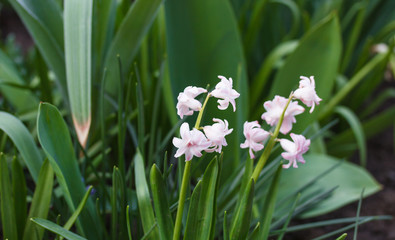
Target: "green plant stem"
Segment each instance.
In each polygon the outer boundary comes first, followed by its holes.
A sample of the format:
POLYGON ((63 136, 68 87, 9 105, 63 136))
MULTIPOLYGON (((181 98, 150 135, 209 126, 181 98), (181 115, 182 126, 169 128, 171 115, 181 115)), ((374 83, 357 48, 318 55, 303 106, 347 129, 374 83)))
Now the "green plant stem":
POLYGON ((176 219, 173 237, 173 240, 179 240, 181 231, 181 227, 183 211, 186 195, 187 187, 189 183, 190 175, 191 161, 187 161, 185 165, 182 182, 180 192, 178 204, 177 214, 176 219))
MULTIPOLYGON (((189 183, 190 177, 191 161, 186 161, 185 167, 184 169, 182 181, 179 198, 175 226, 173 236, 173 240, 179 240, 181 231, 181 228, 182 218, 184 206, 186 195, 187 187, 189 183)), ((199 129, 200 125, 203 115, 204 110, 211 95, 209 93, 206 98, 201 109, 200 109, 195 125, 195 129, 199 129)))
POLYGON ((256 182, 262 170, 265 165, 276 142, 277 137, 279 133, 284 117, 286 110, 288 107, 293 97, 293 93, 291 93, 288 99, 288 101, 284 109, 277 125, 274 132, 266 145, 265 149, 258 162, 253 172, 252 177, 254 180, 256 182))

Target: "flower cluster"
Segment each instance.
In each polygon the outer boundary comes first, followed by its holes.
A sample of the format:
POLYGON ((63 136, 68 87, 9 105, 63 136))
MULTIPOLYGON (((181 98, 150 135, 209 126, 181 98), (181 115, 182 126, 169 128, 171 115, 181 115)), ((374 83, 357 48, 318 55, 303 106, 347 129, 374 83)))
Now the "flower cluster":
MULTIPOLYGON (((234 129, 229 129, 229 124, 227 120, 224 120, 213 118, 214 125, 211 125, 202 127, 203 132, 195 128, 194 127, 191 131, 188 123, 182 123, 180 130, 180 134, 181 138, 173 137, 173 145, 178 148, 175 157, 185 156, 186 161, 192 160, 193 156, 200 157, 202 156, 202 151, 211 152, 221 152, 223 146, 227 146, 225 136, 229 135, 234 129)), ((177 112, 181 119, 185 116, 192 115, 196 111, 203 111, 202 103, 194 98, 199 95, 208 91, 202 88, 189 86, 184 89, 185 90, 178 95, 177 112)), ((230 103, 233 107, 233 111, 236 111, 235 99, 241 95, 233 88, 233 83, 231 78, 227 79, 222 76, 218 76, 221 80, 212 92, 208 93, 207 98, 212 96, 218 98, 218 107, 221 111, 227 109, 230 103)))
MULTIPOLYGON (((292 130, 292 126, 296 121, 295 116, 304 112, 304 108, 299 105, 297 101, 292 101, 292 99, 297 99, 302 101, 307 107, 311 107, 310 113, 312 113, 316 104, 317 106, 322 99, 317 96, 315 89, 315 83, 313 75, 309 78, 302 76, 301 75, 298 89, 287 99, 281 96, 275 96, 272 101, 267 101, 263 104, 266 111, 261 117, 268 125, 273 126, 277 125, 281 120, 282 122, 279 131, 283 134, 287 134, 292 130)), ((310 140, 305 138, 304 136, 291 133, 290 136, 293 141, 285 139, 279 139, 280 145, 285 151, 281 155, 284 159, 290 161, 282 166, 287 169, 291 166, 298 168, 297 162, 305 163, 302 154, 308 151, 310 144, 310 140)), ((263 149, 264 147, 262 143, 264 141, 269 137, 269 133, 262 129, 256 120, 255 122, 245 122, 244 127, 244 133, 246 140, 243 144, 240 145, 241 148, 249 148, 250 158, 255 158, 254 153, 263 149)))

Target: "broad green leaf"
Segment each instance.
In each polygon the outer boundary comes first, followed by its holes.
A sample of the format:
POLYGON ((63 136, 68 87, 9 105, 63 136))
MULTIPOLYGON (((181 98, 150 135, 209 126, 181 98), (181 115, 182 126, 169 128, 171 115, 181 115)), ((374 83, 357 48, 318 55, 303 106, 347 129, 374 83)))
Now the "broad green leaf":
MULTIPOLYGON (((139 150, 135 155, 134 160, 135 177, 136 185, 136 191, 139 209, 141 219, 144 231, 145 235, 155 223, 155 218, 153 209, 151 204, 151 200, 147 183, 145 175, 144 161, 139 150)), ((159 237, 158 229, 156 227, 149 236, 149 239, 157 240, 159 237)))
POLYGON ((248 108, 247 79, 244 55, 240 36, 238 30, 238 25, 229 1, 225 0, 191 0, 189 1, 177 0, 172 1, 167 1, 165 5, 166 16, 167 44, 170 78, 172 87, 173 99, 176 100, 178 94, 184 90, 188 85, 205 87, 208 83, 212 89, 219 82, 218 75, 233 78, 233 88, 240 92, 240 97, 236 100, 237 110, 236 114, 230 108, 225 111, 218 111, 217 104, 214 99, 210 99, 205 118, 211 124, 212 118, 214 117, 228 120, 230 126, 238 126, 236 131, 227 137, 228 146, 225 151, 228 167, 224 169, 224 175, 228 176, 231 168, 236 168, 238 164, 239 148, 239 141, 242 137, 242 125, 246 119, 248 108), (226 151, 232 152, 229 156, 226 151))
MULTIPOLYGON (((48 160, 45 160, 40 171, 40 174, 37 182, 36 187, 30 207, 28 218, 29 219, 33 217, 47 218, 48 212, 51 204, 51 199, 53 188, 54 176, 54 172, 48 160)), ((41 240, 43 236, 44 230, 38 227, 30 221, 27 221, 23 236, 23 240, 41 240)))
POLYGON ((40 218, 31 218, 30 220, 36 224, 58 235, 70 240, 86 240, 86 238, 84 238, 74 233, 69 231, 62 227, 48 220, 40 218))
POLYGON ((9 1, 24 23, 27 29, 32 36, 45 61, 47 64, 55 74, 62 88, 62 91, 66 92, 66 77, 64 53, 63 48, 64 44, 63 39, 63 19, 61 10, 55 1, 41 0, 9 0, 9 1))
MULTIPOLYGON (((54 170, 58 181, 60 185, 67 203, 73 213, 85 194, 85 187, 77 162, 70 135, 67 126, 58 110, 53 105, 46 103, 40 103, 39 112, 37 119, 37 123, 38 137, 42 147, 46 154, 52 167, 54 170)), ((77 227, 90 239, 101 239, 101 232, 96 214, 92 200, 89 199, 85 208, 81 213, 77 227)))
POLYGON ((315 76, 316 90, 319 97, 323 100, 317 109, 311 114, 303 114, 298 118, 297 129, 304 130, 313 120, 317 113, 323 109, 325 104, 328 100, 336 77, 340 59, 342 46, 341 41, 339 24, 336 15, 331 15, 313 28, 299 41, 299 45, 293 53, 289 55, 285 63, 275 77, 270 93, 270 99, 277 95, 288 97, 291 91, 297 89, 300 76, 315 76))
POLYGON ((7 86, 8 83, 14 84, 23 85, 25 84, 20 75, 18 71, 13 63, 4 53, 0 48, 0 90, 2 95, 15 107, 18 112, 25 112, 36 108, 38 104, 38 100, 29 90, 16 88, 11 86, 7 86))
POLYGON ((160 239, 164 240, 172 238, 173 234, 174 225, 171 214, 168 202, 165 183, 162 175, 158 167, 154 164, 151 169, 150 176, 150 180, 154 206, 159 231, 160 239))
MULTIPOLYGON (((370 195, 380 190, 382 188, 369 173, 364 169, 354 164, 348 162, 344 162, 338 167, 322 177, 318 180, 310 187, 301 192, 301 197, 308 196, 315 192, 322 192, 337 186, 339 187, 327 198, 320 202, 312 208, 302 213, 302 218, 312 217, 327 213, 359 199, 362 188, 365 188, 365 197, 370 195)), ((289 169, 283 172, 280 182, 281 188, 279 189, 278 198, 279 200, 285 197, 295 189, 299 188, 320 174, 338 163, 338 159, 326 155, 316 154, 307 154, 305 157, 306 163, 299 165, 299 168, 289 169)))
POLYGON ((16 223, 18 233, 23 233, 25 227, 27 215, 27 201, 26 199, 27 195, 27 191, 26 182, 24 174, 23 169, 16 157, 13 158, 12 165, 12 181, 13 195, 15 211, 16 223))
POLYGON ((122 22, 109 48, 109 50, 106 56, 104 66, 108 71, 106 78, 107 79, 106 90, 113 95, 118 91, 116 82, 120 80, 118 61, 117 56, 119 56, 123 67, 123 72, 121 73, 125 76, 129 72, 132 62, 135 57, 143 38, 148 31, 155 17, 162 2, 161 0, 138 0, 133 3, 122 22))
POLYGON ((254 195, 254 181, 252 177, 245 188, 245 191, 242 197, 239 208, 233 213, 234 215, 232 224, 230 230, 230 239, 236 239, 234 240, 241 239, 246 239, 250 226, 251 217, 252 213, 252 207, 254 195))
POLYGON ((9 173, 7 162, 5 157, 2 152, 0 154, 0 204, 3 235, 3 239, 18 239, 18 233, 16 224, 16 220, 12 190, 12 186, 9 173))
POLYGON ((37 181, 41 166, 43 161, 40 153, 34 141, 32 136, 27 129, 19 119, 8 113, 0 111, 0 129, 6 133, 11 139, 21 155, 26 164, 29 171, 32 177, 35 182, 37 181))
POLYGON ((198 201, 190 204, 185 232, 184 239, 200 239, 202 240, 211 239, 210 237, 215 229, 213 226, 212 221, 215 221, 216 206, 215 202, 216 198, 216 189, 218 178, 219 172, 218 159, 215 157, 210 163, 207 167, 202 179, 198 201))
POLYGON ((78 0, 68 0, 64 2, 64 33, 66 66, 68 93, 72 116, 73 121, 80 144, 81 144, 84 148, 87 140, 91 122, 91 72, 92 66, 91 62, 92 30, 92 12, 93 4, 92 0, 86 0, 82 1, 78 0))

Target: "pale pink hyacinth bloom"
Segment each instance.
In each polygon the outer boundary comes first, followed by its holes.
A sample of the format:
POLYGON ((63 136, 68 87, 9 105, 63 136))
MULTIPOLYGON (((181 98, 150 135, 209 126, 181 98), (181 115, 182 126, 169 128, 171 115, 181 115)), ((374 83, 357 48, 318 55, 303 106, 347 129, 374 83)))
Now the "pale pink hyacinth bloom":
POLYGON ((283 165, 283 168, 288 168, 292 165, 294 168, 298 168, 297 162, 303 163, 304 165, 305 161, 302 155, 302 154, 306 153, 309 149, 310 143, 310 139, 306 139, 303 135, 299 135, 291 133, 290 135, 293 141, 293 142, 289 140, 285 139, 280 139, 280 143, 282 147, 286 152, 283 152, 281 155, 284 159, 289 161, 289 163, 283 165))
POLYGON ((192 86, 189 86, 185 88, 183 92, 179 93, 178 97, 177 98, 178 102, 176 106, 177 110, 177 114, 179 115, 181 119, 186 115, 192 115, 194 110, 195 111, 199 111, 203 104, 194 98, 196 97, 202 93, 204 93, 208 91, 206 89, 192 86))
POLYGON ((227 146, 227 142, 226 141, 225 136, 230 134, 233 130, 234 129, 228 129, 229 124, 227 120, 222 121, 222 120, 215 118, 213 118, 214 124, 210 126, 205 126, 204 125, 203 130, 206 136, 211 143, 211 144, 210 148, 206 149, 206 152, 213 152, 215 151, 219 153, 222 151, 222 146, 227 146))
POLYGON ((218 76, 218 78, 222 80, 217 84, 215 88, 211 93, 211 95, 220 99, 217 101, 219 104, 218 108, 221 110, 224 110, 228 108, 230 102, 232 104, 234 113, 236 109, 235 99, 239 97, 240 95, 237 91, 233 89, 233 83, 232 78, 227 79, 226 77, 222 76, 218 76))
POLYGON ((262 150, 265 146, 261 143, 268 138, 270 134, 268 132, 261 128, 261 127, 257 121, 250 122, 246 121, 244 124, 244 128, 243 132, 246 139, 244 143, 240 144, 241 149, 242 148, 249 148, 249 152, 251 159, 255 158, 253 151, 258 151, 262 150))
POLYGON ((189 123, 183 123, 180 128, 180 132, 181 138, 174 137, 172 142, 174 146, 178 148, 177 152, 174 156, 177 158, 185 154, 185 160, 187 161, 191 160, 193 156, 200 157, 202 156, 201 150, 202 151, 206 150, 212 144, 207 139, 203 133, 195 128, 189 130, 189 123))
MULTIPOLYGON (((276 95, 272 101, 265 101, 264 106, 266 112, 262 114, 261 118, 266 121, 269 125, 273 126, 277 124, 288 101, 286 98, 276 95)), ((280 128, 280 133, 287 134, 292 128, 292 124, 296 122, 295 116, 304 112, 304 108, 295 101, 291 101, 286 111, 285 112, 283 122, 280 128)))
POLYGON ((299 88, 294 92, 293 96, 296 98, 301 100, 307 107, 311 107, 310 111, 308 112, 312 113, 315 107, 315 104, 319 105, 319 103, 322 99, 317 96, 315 89, 315 84, 314 75, 309 78, 305 77, 306 76, 302 76, 300 77, 299 88))

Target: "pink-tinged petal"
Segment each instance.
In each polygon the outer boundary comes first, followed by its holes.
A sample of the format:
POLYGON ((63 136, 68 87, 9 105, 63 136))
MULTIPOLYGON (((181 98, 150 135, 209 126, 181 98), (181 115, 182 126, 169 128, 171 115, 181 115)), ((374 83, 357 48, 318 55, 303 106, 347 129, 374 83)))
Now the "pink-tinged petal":
POLYGON ((195 156, 199 157, 202 156, 201 151, 206 150, 211 144, 202 132, 196 129, 189 130, 189 123, 183 123, 180 128, 180 132, 181 138, 173 138, 173 145, 178 148, 175 155, 177 158, 185 154, 186 161, 191 160, 195 156))
POLYGON ((255 157, 253 153, 253 151, 259 151, 263 149, 264 147, 262 143, 263 141, 267 139, 270 134, 266 131, 261 128, 257 121, 253 121, 255 122, 245 122, 244 124, 244 128, 243 132, 246 139, 244 143, 240 144, 241 149, 242 148, 249 148, 250 157, 253 159, 255 157))
POLYGON ((313 75, 309 78, 308 78, 304 76, 300 76, 301 80, 299 83, 299 88, 293 93, 294 97, 302 101, 307 107, 311 107, 310 111, 308 112, 312 113, 314 109, 315 105, 319 105, 319 103, 322 99, 317 96, 315 89, 315 81, 313 75))
POLYGON ((214 118, 213 121, 216 122, 212 125, 207 126, 203 127, 203 130, 207 138, 211 143, 211 144, 210 148, 206 149, 207 152, 211 152, 215 151, 220 153, 222 150, 222 146, 227 146, 227 142, 226 141, 225 136, 230 134, 233 130, 234 129, 228 129, 229 124, 227 120, 222 121, 222 120, 214 118))
POLYGON ((185 116, 192 115, 194 110, 195 111, 199 111, 201 109, 202 105, 199 101, 194 98, 196 97, 202 93, 207 92, 207 90, 202 88, 187 86, 184 90, 184 91, 179 94, 177 98, 178 101, 176 106, 177 110, 177 114, 182 118, 185 116))
POLYGON ((281 154, 281 155, 284 159, 289 161, 290 162, 282 167, 287 168, 292 165, 295 169, 296 168, 298 167, 297 163, 299 162, 303 164, 305 163, 305 161, 302 155, 308 151, 310 144, 310 140, 305 138, 303 135, 299 135, 291 133, 290 135, 293 141, 293 142, 290 141, 286 139, 280 139, 280 143, 281 147, 286 151, 281 154))
POLYGON ((221 110, 224 110, 228 108, 229 104, 230 103, 231 103, 233 107, 233 111, 236 111, 236 108, 235 99, 239 97, 240 95, 237 91, 233 89, 233 82, 231 78, 228 79, 222 76, 218 76, 221 80, 216 86, 214 90, 211 93, 211 95, 220 99, 217 101, 219 104, 218 108, 221 110))
MULTIPOLYGON (((278 124, 284 110, 288 101, 289 100, 285 98, 280 96, 275 96, 273 101, 265 101, 264 106, 266 112, 262 114, 261 118, 267 122, 271 126, 278 124)), ((298 102, 291 101, 288 107, 285 112, 282 125, 279 131, 284 134, 288 133, 292 128, 292 124, 296 122, 295 116, 300 114, 304 112, 304 108, 296 103, 298 102)))

